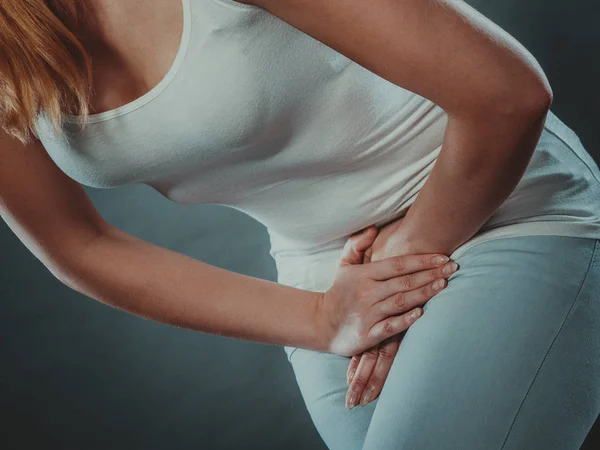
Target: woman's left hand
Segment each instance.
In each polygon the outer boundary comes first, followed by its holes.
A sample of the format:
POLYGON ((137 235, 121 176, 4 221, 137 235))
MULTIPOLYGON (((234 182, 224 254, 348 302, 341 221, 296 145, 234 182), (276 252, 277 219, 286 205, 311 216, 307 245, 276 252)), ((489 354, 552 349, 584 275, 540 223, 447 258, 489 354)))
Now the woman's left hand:
MULTIPOLYGON (((405 332, 394 335, 375 346, 363 352, 352 357, 347 372, 347 381, 349 388, 346 397, 346 407, 351 408, 359 403, 363 406, 378 397, 388 374, 405 332)), ((360 261, 353 261, 350 263, 366 263, 383 259, 386 246, 394 243, 390 237, 394 235, 402 218, 392 222, 379 230, 374 241, 364 254, 360 261)))
POLYGON ((350 408, 355 407, 358 401, 363 406, 378 397, 390 370, 393 362, 405 333, 406 332, 402 332, 391 337, 370 349, 352 357, 347 373, 347 380, 349 385, 349 389, 346 398, 346 407, 350 408))
MULTIPOLYGON (((346 397, 346 407, 351 408, 359 404, 363 406, 378 397, 381 391, 403 338, 406 332, 402 332, 391 337, 377 345, 359 354, 352 357, 347 372, 347 381, 349 388, 346 397)), ((402 239, 400 224, 402 217, 388 224, 380 229, 371 245, 364 253, 360 262, 356 261, 351 263, 367 263, 384 259, 389 257, 415 253, 410 250, 407 242, 402 239)))

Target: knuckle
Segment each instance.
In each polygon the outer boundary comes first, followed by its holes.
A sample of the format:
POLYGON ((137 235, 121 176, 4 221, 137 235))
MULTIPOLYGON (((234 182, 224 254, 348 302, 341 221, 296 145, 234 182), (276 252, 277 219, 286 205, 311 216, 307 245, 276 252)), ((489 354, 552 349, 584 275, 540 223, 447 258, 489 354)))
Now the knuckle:
POLYGON ((389 346, 386 346, 379 349, 379 356, 381 359, 386 360, 393 359, 397 351, 396 349, 389 346))
POLYGON ((408 275, 401 278, 400 277, 401 282, 401 286, 406 290, 411 290, 413 289, 415 284, 413 276, 408 275))
POLYGON ((385 320, 383 324, 383 329, 386 334, 391 334, 394 332, 394 328, 392 323, 391 320, 385 320))
POLYGON ((401 293, 397 293, 394 297, 394 307, 398 310, 403 311, 406 309, 407 305, 407 301, 405 296, 401 293))
POLYGON ((404 255, 400 256, 399 255, 396 259, 396 267, 399 272, 403 272, 405 270, 406 266, 406 259, 404 255))
POLYGON ((361 373, 356 373, 352 381, 352 385, 356 388, 366 385, 367 380, 366 380, 365 376, 361 373))
POLYGON ((378 354, 378 350, 377 347, 373 347, 363 352, 363 357, 370 359, 376 358, 378 354))

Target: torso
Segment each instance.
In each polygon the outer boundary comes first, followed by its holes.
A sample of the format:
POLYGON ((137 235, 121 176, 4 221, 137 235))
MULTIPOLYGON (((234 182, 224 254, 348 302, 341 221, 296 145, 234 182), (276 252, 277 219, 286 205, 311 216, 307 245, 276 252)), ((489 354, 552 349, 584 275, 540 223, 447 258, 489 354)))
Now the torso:
MULTIPOLYGON (((387 81, 259 7, 236 6, 228 0, 88 0, 113 12, 103 22, 104 40, 90 52, 95 62, 97 94, 93 105, 96 111, 85 129, 68 119, 63 125, 63 135, 55 136, 50 122, 42 116, 38 129, 41 142, 57 166, 75 181, 94 188, 110 188, 139 183, 147 184, 170 200, 183 204, 221 204, 243 211, 267 227, 280 280, 297 282, 305 287, 321 276, 321 261, 333 264, 348 235, 369 225, 382 226, 406 213, 430 174, 443 145, 447 122, 445 111, 427 99, 387 81)), ((600 172, 573 131, 549 113, 546 129, 517 188, 483 227, 498 236, 548 233, 600 238, 600 172)))

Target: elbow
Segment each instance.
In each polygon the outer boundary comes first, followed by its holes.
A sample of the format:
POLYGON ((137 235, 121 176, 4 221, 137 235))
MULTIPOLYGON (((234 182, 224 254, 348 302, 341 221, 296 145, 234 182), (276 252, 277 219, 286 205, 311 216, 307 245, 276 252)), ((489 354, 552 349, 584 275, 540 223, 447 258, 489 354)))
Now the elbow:
POLYGON ((550 109, 553 101, 553 92, 548 83, 541 85, 530 92, 525 103, 526 112, 530 112, 535 115, 540 115, 545 116, 550 109))
POLYGON ((538 79, 526 87, 521 87, 514 89, 511 100, 503 102, 499 101, 500 108, 500 112, 504 114, 510 115, 529 116, 535 118, 545 116, 550 109, 553 101, 553 92, 546 78, 538 79))
POLYGON ((553 93, 548 83, 538 81, 526 87, 521 86, 517 87, 505 87, 505 91, 490 95, 489 90, 484 103, 479 100, 470 103, 464 102, 460 106, 450 110, 449 114, 457 118, 465 118, 469 121, 474 119, 478 121, 485 117, 488 120, 493 117, 500 118, 513 118, 521 120, 525 118, 530 118, 533 120, 537 120, 546 115, 552 104, 553 98, 553 93))

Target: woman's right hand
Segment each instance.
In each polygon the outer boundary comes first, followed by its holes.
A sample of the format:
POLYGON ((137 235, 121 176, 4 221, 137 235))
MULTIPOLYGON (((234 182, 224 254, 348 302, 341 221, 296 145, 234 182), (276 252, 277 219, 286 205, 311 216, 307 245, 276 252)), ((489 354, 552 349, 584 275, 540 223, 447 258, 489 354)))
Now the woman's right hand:
MULTIPOLYGON (((447 285, 446 276, 441 270, 447 264, 434 262, 433 258, 437 256, 448 257, 444 255, 434 254, 418 254, 397 256, 364 264, 350 264, 342 259, 336 273, 334 282, 330 289, 321 295, 318 306, 319 315, 325 325, 329 338, 329 352, 343 356, 350 357, 378 344, 382 341, 409 328, 421 315, 422 309, 417 307, 426 302, 447 285), (442 283, 439 289, 434 286, 439 279, 442 283)), ((351 236, 345 244, 344 254, 363 253, 371 244, 377 234, 377 228, 371 226, 351 236)))

